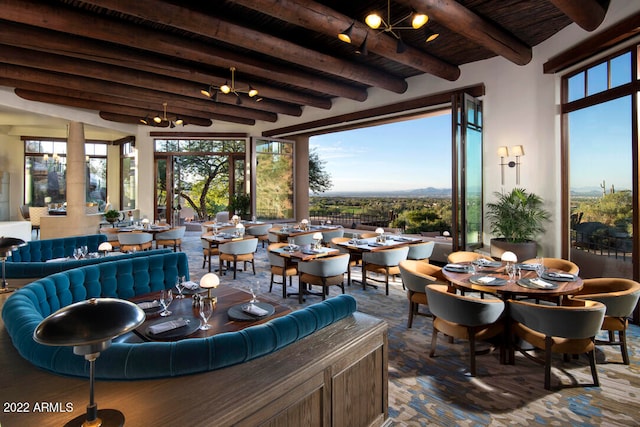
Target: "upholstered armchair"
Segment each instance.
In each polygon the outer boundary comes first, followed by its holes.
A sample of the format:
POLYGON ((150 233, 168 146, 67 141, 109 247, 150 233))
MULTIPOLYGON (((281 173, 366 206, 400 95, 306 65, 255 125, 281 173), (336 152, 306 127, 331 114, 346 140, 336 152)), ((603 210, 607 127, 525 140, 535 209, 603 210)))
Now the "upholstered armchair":
POLYGON ((118 240, 120 244, 120 248, 122 252, 139 251, 151 249, 152 245, 153 236, 151 233, 141 232, 133 231, 135 232, 122 232, 118 233, 118 240))
POLYGON ((347 271, 350 258, 348 254, 341 254, 339 255, 326 257, 298 263, 298 267, 300 287, 300 293, 305 292, 305 285, 322 286, 322 300, 329 294, 329 286, 335 285, 339 286, 344 294, 344 273, 347 271))
MULTIPOLYGON (((544 266, 549 269, 554 269, 571 274, 578 275, 579 273, 579 268, 576 264, 571 261, 559 258, 542 258, 544 266)), ((525 264, 535 264, 539 260, 534 258, 524 261, 525 264)))
POLYGON ((249 227, 246 227, 246 234, 254 236, 261 242, 261 245, 264 249, 264 243, 269 241, 269 229, 271 229, 273 225, 271 224, 261 224, 259 225, 253 225, 249 227))
POLYGON ((292 286, 292 278, 298 274, 297 264, 293 263, 289 260, 275 253, 272 253, 272 250, 288 246, 288 243, 271 243, 267 248, 267 253, 271 271, 269 292, 271 292, 274 283, 282 285, 282 292, 283 298, 286 298, 286 288, 287 276, 289 279, 289 286, 292 286), (280 282, 275 281, 275 276, 282 276, 282 281, 280 282))
POLYGON ((404 246, 402 247, 362 253, 362 279, 363 289, 366 289, 367 281, 367 273, 368 271, 386 275, 385 276, 385 291, 387 296, 389 293, 389 277, 391 276, 400 274, 399 263, 407 258, 409 250, 408 246, 404 246))
POLYGON ((163 232, 156 233, 156 248, 163 247, 173 247, 173 251, 175 252, 179 249, 182 250, 181 245, 186 230, 186 226, 179 226, 163 232))
POLYGON ((425 260, 427 263, 433 252, 435 246, 435 242, 422 242, 409 245, 409 251, 407 257, 408 260, 425 260))
POLYGON ((628 327, 628 319, 632 314, 638 302, 640 295, 640 283, 629 279, 619 278, 596 278, 583 280, 583 288, 573 298, 588 300, 598 301, 602 303, 606 306, 606 311, 601 330, 607 331, 608 335, 608 340, 596 339, 596 345, 608 345, 619 346, 624 364, 629 365, 629 358, 626 341, 626 331, 628 327), (618 339, 615 338, 615 332, 618 332, 618 339))
POLYGON ((420 304, 428 306, 428 302, 425 289, 426 285, 439 283, 446 284, 446 280, 442 274, 440 267, 417 260, 404 260, 399 263, 400 274, 404 285, 407 290, 407 297, 409 301, 409 313, 408 317, 407 328, 411 328, 414 315, 419 315, 430 316, 432 313, 420 313, 419 308, 420 304))
POLYGON ((256 252, 258 240, 257 238, 248 238, 242 240, 232 241, 219 245, 219 269, 221 274, 224 274, 223 265, 224 262, 233 262, 234 275, 233 278, 235 280, 237 276, 237 262, 243 262, 246 270, 246 264, 247 262, 251 263, 254 276, 255 274, 255 270, 254 253, 256 252))
MULTIPOLYGON (((561 306, 509 300, 509 310, 511 321, 511 332, 513 336, 518 337, 537 348, 544 350, 544 357, 545 373, 544 386, 546 390, 551 390, 551 366, 553 353, 578 355, 584 353, 588 356, 594 386, 599 386, 595 355, 595 337, 598 333, 602 325, 606 309, 605 305, 597 301, 583 300, 568 300, 576 306, 561 306)), ((532 358, 537 359, 521 348, 520 351, 532 358)), ((516 343, 516 339, 512 339, 512 343, 516 343)))
MULTIPOLYGON (((476 376, 476 342, 486 340, 495 337, 502 333, 504 329, 503 315, 506 303, 498 299, 483 299, 470 296, 466 296, 448 292, 448 285, 431 284, 426 286, 426 293, 430 311, 434 317, 431 346, 429 357, 434 357, 437 344, 438 331, 450 337, 468 340, 469 346, 469 372, 471 376, 476 376)), ((501 360, 504 360, 504 349, 501 345, 501 360)))

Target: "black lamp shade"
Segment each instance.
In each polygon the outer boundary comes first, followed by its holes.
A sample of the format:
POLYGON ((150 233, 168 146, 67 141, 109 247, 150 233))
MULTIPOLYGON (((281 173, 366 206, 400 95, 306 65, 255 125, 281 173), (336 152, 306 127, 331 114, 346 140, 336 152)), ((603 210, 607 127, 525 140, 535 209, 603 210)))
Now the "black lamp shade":
POLYGON ((27 245, 26 242, 21 239, 17 238, 9 237, 0 237, 0 253, 6 253, 11 251, 19 247, 27 245))
POLYGON ((110 340, 136 328, 144 322, 145 318, 144 311, 131 302, 114 298, 93 298, 88 300, 75 303, 62 308, 46 318, 39 324, 34 332, 34 340, 40 344, 59 346, 88 346, 110 340))

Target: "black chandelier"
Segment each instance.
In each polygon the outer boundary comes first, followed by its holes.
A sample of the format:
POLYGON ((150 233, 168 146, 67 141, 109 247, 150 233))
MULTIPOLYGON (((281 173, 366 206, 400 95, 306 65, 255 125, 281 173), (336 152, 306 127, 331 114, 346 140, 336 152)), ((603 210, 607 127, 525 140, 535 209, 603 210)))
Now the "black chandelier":
POLYGON ((185 126, 186 124, 184 120, 178 116, 172 117, 167 117, 167 102, 163 102, 163 113, 159 113, 154 116, 147 116, 144 118, 140 119, 140 123, 150 126, 155 126, 175 128, 177 126, 185 126))
MULTIPOLYGON (((258 95, 258 90, 254 88, 250 85, 246 88, 242 88, 236 87, 235 77, 236 67, 230 67, 231 75, 231 83, 227 80, 223 85, 217 86, 212 84, 207 88, 201 89, 200 93, 216 102, 218 101, 218 94, 221 93, 225 95, 231 94, 236 96, 236 104, 241 106, 242 102, 241 93, 247 95, 251 98, 254 98, 258 95)), ((261 101, 261 98, 256 98, 256 102, 261 101)))

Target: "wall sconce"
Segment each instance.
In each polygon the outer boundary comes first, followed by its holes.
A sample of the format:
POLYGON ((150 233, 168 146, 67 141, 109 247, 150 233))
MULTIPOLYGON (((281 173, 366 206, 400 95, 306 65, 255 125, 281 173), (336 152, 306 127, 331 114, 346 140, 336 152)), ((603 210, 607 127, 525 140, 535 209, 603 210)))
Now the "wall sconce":
POLYGON ((501 184, 504 185, 504 166, 515 167, 516 169, 516 185, 520 185, 520 157, 524 155, 524 150, 522 145, 516 145, 511 148, 511 152, 514 157, 515 155, 515 161, 510 161, 507 163, 505 163, 505 157, 509 157, 509 150, 507 146, 499 146, 497 153, 500 158, 501 174, 501 184))

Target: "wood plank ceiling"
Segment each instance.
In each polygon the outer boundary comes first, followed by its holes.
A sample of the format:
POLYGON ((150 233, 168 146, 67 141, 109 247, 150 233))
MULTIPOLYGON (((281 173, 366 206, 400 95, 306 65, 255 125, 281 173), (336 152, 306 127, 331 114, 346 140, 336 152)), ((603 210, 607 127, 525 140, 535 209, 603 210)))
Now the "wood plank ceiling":
MULTIPOLYGON (((387 0, 225 0, 210 1, 192 0, 87 0, 4 0, 0 13, 0 85, 13 88, 18 96, 26 99, 98 111, 103 119, 126 123, 139 123, 142 118, 164 115, 164 102, 169 120, 156 126, 170 126, 170 121, 180 116, 189 125, 209 126, 216 121, 253 125, 258 121, 276 122, 279 115, 300 116, 305 106, 329 110, 337 96, 364 102, 371 86, 397 93, 405 93, 408 77, 426 73, 454 82, 460 75, 460 65, 499 55, 520 66, 531 61, 532 48, 573 22, 590 31, 598 27, 606 14, 609 0, 396 0, 390 3, 392 22, 415 10, 430 16, 423 30, 396 30, 407 48, 403 53, 397 53, 397 39, 390 33, 368 29, 363 18, 374 9, 387 19, 387 0), (234 86, 242 92, 251 86, 259 91, 258 96, 222 94, 210 99, 201 94, 201 89, 231 83, 231 67, 236 67, 234 86), (351 45, 337 39, 337 34, 354 23, 351 45), (424 43, 424 29, 441 34, 435 41, 424 43), (368 54, 356 54, 366 37, 368 54)), ((397 26, 408 26, 407 20, 397 26)))

